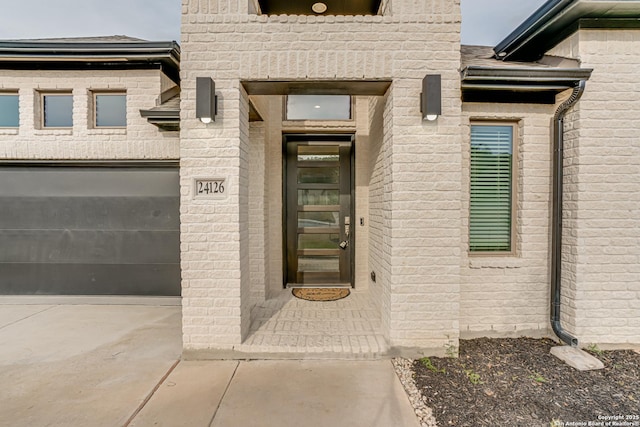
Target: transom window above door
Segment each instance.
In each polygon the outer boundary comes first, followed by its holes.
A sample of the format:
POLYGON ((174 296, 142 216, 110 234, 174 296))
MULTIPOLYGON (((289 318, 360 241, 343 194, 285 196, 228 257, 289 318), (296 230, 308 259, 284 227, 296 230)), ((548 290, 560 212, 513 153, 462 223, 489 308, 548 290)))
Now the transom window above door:
POLYGON ((288 95, 286 102, 286 120, 349 120, 352 118, 351 109, 351 96, 347 95, 288 95))
POLYGON ((273 15, 374 15, 378 14, 382 0, 277 0, 257 0, 258 5, 262 14, 273 15))

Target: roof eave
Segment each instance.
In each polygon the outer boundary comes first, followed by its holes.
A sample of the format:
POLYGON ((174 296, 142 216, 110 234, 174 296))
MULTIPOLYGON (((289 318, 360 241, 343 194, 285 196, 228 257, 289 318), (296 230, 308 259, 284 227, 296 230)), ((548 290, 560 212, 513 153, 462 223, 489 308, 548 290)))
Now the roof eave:
POLYGON ((175 42, 95 42, 91 43, 59 42, 0 41, 0 62, 67 62, 71 61, 82 62, 110 62, 117 61, 140 62, 160 62, 179 69, 180 57, 180 46, 175 42))
POLYGON ((495 57, 504 61, 522 60, 527 61, 537 60, 558 43, 580 28, 638 28, 640 24, 640 0, 550 0, 539 9, 502 41, 494 47, 495 57))
POLYGON ((495 46, 494 51, 499 59, 506 59, 513 50, 520 46, 554 16, 578 0, 549 0, 537 10, 526 20, 504 39, 500 43, 495 46))
POLYGON ((146 118, 169 119, 174 119, 178 121, 180 120, 180 110, 160 110, 151 109, 147 110, 139 110, 142 117, 146 118))
POLYGON ((461 85, 463 102, 516 102, 549 104, 555 102, 555 96, 559 93, 572 88, 581 81, 588 80, 593 70, 577 68, 568 69, 554 68, 545 69, 535 68, 517 68, 470 66, 461 71, 461 85))
POLYGON ((148 122, 158 127, 159 129, 167 131, 180 131, 180 109, 158 109, 157 107, 151 109, 139 110, 142 117, 147 119, 148 122))
POLYGON ((511 80, 542 81, 572 81, 589 79, 593 70, 581 68, 546 68, 512 67, 514 68, 502 67, 468 66, 461 73, 463 81, 470 79, 489 80, 487 79, 496 80, 495 79, 507 81, 511 80))

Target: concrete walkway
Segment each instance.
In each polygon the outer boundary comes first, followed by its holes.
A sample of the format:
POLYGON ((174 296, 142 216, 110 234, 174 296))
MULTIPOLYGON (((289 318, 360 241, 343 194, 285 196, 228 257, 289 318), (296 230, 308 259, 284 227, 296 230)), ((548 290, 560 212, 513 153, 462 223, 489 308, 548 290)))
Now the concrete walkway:
POLYGON ((419 427, 418 421, 389 360, 365 361, 305 360, 237 361, 179 361, 181 349, 180 307, 174 306, 147 305, 130 300, 124 304, 112 299, 110 305, 101 305, 105 300, 91 300, 91 306, 77 299, 73 305, 50 299, 51 304, 26 304, 0 297, 0 426, 139 426, 288 427, 344 426, 419 427))
POLYGON ((271 360, 242 362, 232 361, 188 361, 180 363, 133 421, 131 426, 168 426, 257 427, 338 427, 347 426, 378 427, 419 427, 416 416, 389 360, 369 361, 316 361, 271 360))

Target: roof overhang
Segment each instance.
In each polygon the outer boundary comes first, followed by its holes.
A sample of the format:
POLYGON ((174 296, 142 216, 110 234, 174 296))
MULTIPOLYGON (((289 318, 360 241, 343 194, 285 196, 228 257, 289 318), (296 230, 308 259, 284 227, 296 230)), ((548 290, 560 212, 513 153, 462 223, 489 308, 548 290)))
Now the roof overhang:
POLYGON ((258 0, 261 13, 272 15, 370 15, 374 15, 378 13, 382 0, 281 0, 258 0), (326 5, 326 12, 317 12, 312 9, 312 6, 318 3, 326 5))
POLYGON ((0 69, 95 69, 160 68, 175 82, 179 81, 180 47, 176 42, 69 42, 21 41, 0 41, 0 69))
POLYGON ((554 104, 558 94, 577 85, 580 81, 590 79, 592 69, 532 68, 519 67, 519 68, 468 66, 461 72, 462 82, 462 98, 464 102, 521 103, 554 104))
POLYGON ((303 95, 307 94, 322 95, 341 95, 364 96, 383 96, 391 85, 391 79, 326 80, 316 80, 304 79, 302 80, 243 80, 241 83, 249 95, 303 95))
POLYGON ((581 28, 606 28, 613 29, 640 28, 640 0, 549 0, 529 18, 494 48, 497 58, 510 61, 534 61, 542 57, 545 53, 571 34, 581 28))
POLYGON ((147 110, 140 110, 141 116, 147 119, 148 122, 165 131, 176 131, 180 130, 180 110, 167 110, 159 111, 152 109, 147 110))
MULTIPOLYGON (((158 105, 152 108, 139 110, 141 117, 146 118, 148 122, 165 131, 180 131, 180 111, 181 105, 180 88, 176 86, 168 90, 161 94, 158 100, 158 105)), ((252 100, 249 98, 249 122, 260 121, 264 120, 256 108, 252 100)))

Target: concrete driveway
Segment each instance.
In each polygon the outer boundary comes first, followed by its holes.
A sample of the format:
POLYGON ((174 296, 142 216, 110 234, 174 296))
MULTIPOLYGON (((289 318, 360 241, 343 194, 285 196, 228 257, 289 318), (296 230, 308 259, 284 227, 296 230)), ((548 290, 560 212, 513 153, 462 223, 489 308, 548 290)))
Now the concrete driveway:
MULTIPOLYGON (((4 304, 0 302, 0 426, 119 426, 125 424, 179 358, 181 353, 181 314, 179 306, 109 305, 26 305, 4 304)), ((117 304, 118 300, 104 299, 117 304)))
MULTIPOLYGON (((9 304, 0 299, 0 426, 126 426, 301 427, 359 427, 418 427, 419 423, 389 360, 367 361, 296 360, 268 361, 179 361, 181 350, 180 306, 120 304, 118 299, 93 299, 94 304, 9 304)), ((150 300, 146 302, 156 304, 158 300, 150 300)))

